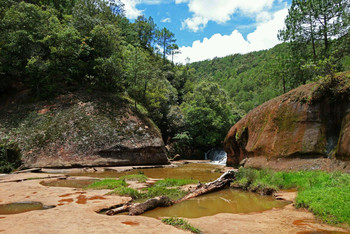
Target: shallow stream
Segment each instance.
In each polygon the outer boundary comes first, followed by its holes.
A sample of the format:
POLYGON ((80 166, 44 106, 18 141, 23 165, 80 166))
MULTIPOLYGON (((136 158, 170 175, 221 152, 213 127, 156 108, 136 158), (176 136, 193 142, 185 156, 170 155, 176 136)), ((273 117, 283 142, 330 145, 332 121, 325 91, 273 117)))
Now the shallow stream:
POLYGON ((36 210, 40 210, 54 208, 53 206, 45 206, 40 202, 26 201, 24 202, 18 202, 6 204, 1 204, 0 207, 0 214, 3 215, 16 214, 31 211, 36 210))
POLYGON ((285 201, 279 201, 270 196, 261 196, 255 193, 247 192, 231 189, 226 189, 220 191, 208 194, 176 204, 170 207, 154 209, 143 214, 143 216, 154 217, 173 217, 196 218, 206 216, 211 216, 220 213, 241 213, 260 212, 274 208, 281 208, 289 203, 285 201))
POLYGON ((153 168, 139 169, 135 169, 128 171, 123 172, 119 172, 111 170, 102 172, 92 172, 72 173, 68 175, 73 176, 83 176, 103 178, 114 178, 126 175, 142 173, 148 177, 153 178, 164 178, 187 179, 191 179, 198 180, 202 182, 207 182, 212 181, 216 179, 221 176, 220 169, 222 167, 215 165, 202 163, 200 164, 191 163, 189 164, 185 164, 178 167, 170 168, 153 168))
MULTIPOLYGON (((166 208, 159 208, 147 212, 142 215, 156 218, 161 217, 177 217, 194 218, 206 216, 211 216, 220 213, 241 213, 260 212, 274 208, 280 208, 288 204, 288 202, 275 200, 272 196, 261 196, 254 193, 231 189, 227 189, 208 194, 185 201, 166 208)), ((142 173, 150 178, 159 178, 193 179, 201 181, 203 183, 215 180, 223 174, 221 172, 222 166, 205 163, 199 164, 195 163, 191 163, 172 168, 155 168, 137 169, 121 172, 110 170, 102 172, 93 172, 71 173, 70 176, 84 176, 102 178, 116 178, 126 175, 142 173)), ((47 186, 80 187, 85 187, 94 180, 76 180, 63 180, 47 182, 42 182, 42 184, 47 186)))

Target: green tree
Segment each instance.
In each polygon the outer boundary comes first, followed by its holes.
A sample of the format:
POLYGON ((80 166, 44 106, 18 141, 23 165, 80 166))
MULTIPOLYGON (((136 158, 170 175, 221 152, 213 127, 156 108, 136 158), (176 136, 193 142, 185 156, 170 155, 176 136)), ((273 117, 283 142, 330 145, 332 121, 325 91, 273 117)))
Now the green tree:
POLYGON ((163 56, 163 60, 165 60, 167 55, 171 55, 171 52, 174 50, 174 46, 176 41, 174 33, 173 33, 166 28, 162 28, 164 29, 158 30, 156 32, 157 44, 158 44, 162 51, 163 56))
POLYGON ((124 11, 123 9, 124 5, 119 1, 92 0, 76 0, 76 3, 72 11, 73 21, 75 28, 79 30, 80 33, 84 36, 89 36, 89 34, 93 29, 97 25, 101 25, 106 23, 109 24, 113 24, 119 22, 123 16, 124 11))
POLYGON ((189 93, 185 96, 184 101, 181 106, 181 108, 185 116, 186 128, 193 140, 194 145, 204 148, 204 149, 220 145, 231 125, 241 117, 234 112, 234 107, 229 101, 226 92, 216 84, 207 82, 204 81, 197 85, 193 92, 189 93))
MULTIPOLYGON (((350 26, 348 21, 350 4, 348 0, 293 0, 289 13, 285 21, 285 28, 278 33, 279 39, 290 43, 290 47, 294 60, 294 64, 300 65, 295 69, 298 74, 295 81, 300 80, 304 83, 313 77, 313 72, 309 69, 317 64, 328 64, 317 61, 320 60, 328 60, 330 54, 331 42, 347 34, 350 26), (311 48, 311 55, 310 52, 310 46, 311 48)), ((333 52, 333 56, 343 56, 343 54, 333 52)), ((318 69, 325 71, 330 69, 318 69)))
POLYGON ((142 15, 143 16, 137 16, 139 17, 135 20, 134 27, 134 28, 137 33, 140 44, 142 48, 147 49, 150 51, 153 51, 153 44, 155 40, 155 35, 156 25, 154 22, 152 17, 146 18, 146 17, 142 15))
POLYGON ((127 77, 128 83, 128 92, 131 97, 135 99, 135 109, 136 107, 136 101, 144 104, 146 100, 146 94, 148 86, 150 81, 154 75, 154 68, 149 60, 149 54, 140 47, 135 47, 129 44, 124 51, 124 62, 125 72, 127 77))

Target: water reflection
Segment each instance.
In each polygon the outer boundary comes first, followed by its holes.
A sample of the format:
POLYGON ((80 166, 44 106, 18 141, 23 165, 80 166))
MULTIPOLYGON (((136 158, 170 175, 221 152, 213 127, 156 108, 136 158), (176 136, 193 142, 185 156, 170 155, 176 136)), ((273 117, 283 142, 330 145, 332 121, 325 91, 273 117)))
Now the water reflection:
POLYGON ((240 191, 232 189, 228 189, 205 195, 189 200, 182 202, 166 208, 160 208, 144 213, 143 216, 154 217, 173 217, 173 216, 189 218, 196 218, 206 216, 211 216, 220 213, 242 213, 259 212, 275 208, 280 208, 288 204, 288 202, 282 201, 278 201, 271 197, 267 196, 262 196, 252 193, 240 191))

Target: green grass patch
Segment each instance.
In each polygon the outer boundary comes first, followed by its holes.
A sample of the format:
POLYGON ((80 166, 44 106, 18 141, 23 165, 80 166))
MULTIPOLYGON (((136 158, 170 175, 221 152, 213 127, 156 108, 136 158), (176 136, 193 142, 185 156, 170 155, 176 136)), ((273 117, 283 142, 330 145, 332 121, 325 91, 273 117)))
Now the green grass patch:
POLYGON ((134 199, 142 199, 143 195, 142 193, 141 193, 137 190, 127 187, 120 187, 113 190, 114 191, 107 193, 110 195, 114 195, 129 196, 134 199))
POLYGON ((130 174, 132 175, 128 175, 122 176, 118 179, 123 180, 137 181, 143 183, 147 181, 148 177, 143 174, 130 174))
POLYGON ((279 172, 275 172, 270 170, 260 170, 240 168, 237 174, 237 179, 234 184, 242 187, 248 190, 253 190, 261 188, 286 189, 298 188, 298 195, 296 199, 296 206, 308 208, 311 211, 325 222, 332 224, 345 224, 350 225, 350 174, 336 172, 330 173, 318 171, 279 172))
POLYGON ((120 179, 119 180, 113 179, 102 179, 104 180, 97 181, 93 183, 88 186, 87 185, 87 189, 114 189, 122 187, 126 187, 127 185, 125 181, 120 179))
POLYGON ((190 231, 194 233, 202 233, 199 229, 194 227, 185 220, 184 220, 180 218, 175 217, 172 217, 168 218, 164 218, 161 220, 162 222, 175 227, 190 231))
POLYGON ((150 187, 146 189, 144 189, 144 192, 140 192, 137 190, 127 187, 118 187, 111 192, 107 193, 110 195, 115 195, 113 194, 120 195, 129 196, 133 198, 133 202, 142 202, 149 199, 160 196, 168 196, 171 200, 176 200, 181 198, 187 194, 188 193, 184 191, 176 188, 172 189, 168 189, 164 187, 159 187, 153 186, 155 187, 150 187))
POLYGON ((147 188, 147 192, 143 194, 144 196, 143 198, 147 199, 159 196, 168 196, 170 199, 175 200, 179 199, 186 195, 188 193, 180 189, 168 189, 164 187, 161 187, 155 186, 153 187, 147 188))
POLYGON ((169 187, 182 186, 187 184, 191 184, 198 183, 198 180, 184 179, 176 179, 168 178, 166 179, 160 180, 155 183, 155 186, 162 187, 169 187))

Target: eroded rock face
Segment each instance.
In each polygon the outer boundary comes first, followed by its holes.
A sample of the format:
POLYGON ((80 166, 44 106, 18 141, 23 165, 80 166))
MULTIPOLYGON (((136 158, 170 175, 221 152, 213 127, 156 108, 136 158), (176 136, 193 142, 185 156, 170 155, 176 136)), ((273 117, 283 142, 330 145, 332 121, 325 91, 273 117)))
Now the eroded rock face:
POLYGON ((225 142, 225 150, 228 155, 227 164, 232 165, 237 164, 245 158, 258 158, 262 157, 268 160, 275 160, 291 158, 330 158, 344 160, 350 160, 350 102, 349 73, 343 73, 337 75, 335 79, 322 81, 305 85, 291 91, 281 96, 267 102, 259 106, 251 111, 231 128, 226 137, 225 142))
POLYGON ((11 105, 5 109, 0 110, 0 140, 15 142, 22 155, 22 161, 26 167, 51 167, 96 166, 136 165, 159 164, 168 164, 164 144, 160 132, 148 118, 134 110, 128 101, 111 95, 100 94, 88 95, 75 93, 60 96, 54 100, 50 101, 32 104, 11 105))

